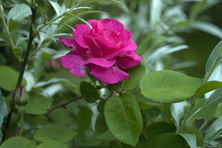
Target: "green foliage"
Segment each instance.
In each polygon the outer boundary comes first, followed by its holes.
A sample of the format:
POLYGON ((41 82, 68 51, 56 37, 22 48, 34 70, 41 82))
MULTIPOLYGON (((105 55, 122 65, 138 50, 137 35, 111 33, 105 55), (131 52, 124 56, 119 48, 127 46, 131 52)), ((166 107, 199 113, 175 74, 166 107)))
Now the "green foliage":
POLYGON ((18 0, 6 1, 0 0, 0 102, 0 148, 66 148, 71 147, 126 148, 142 148, 146 147, 155 148, 202 148, 221 147, 222 87, 221 60, 222 42, 218 40, 222 37, 219 14, 221 9, 221 2, 217 0, 212 1, 202 0, 149 0, 63 0, 18 0), (123 23, 125 27, 132 32, 132 38, 137 45, 137 54, 141 56, 142 60, 137 66, 131 69, 121 69, 129 74, 129 78, 117 84, 110 85, 99 82, 91 75, 81 78, 75 77, 61 66, 59 59, 70 51, 59 42, 59 36, 70 37, 75 25, 84 23, 92 27, 87 21, 89 19, 114 18, 123 23), (15 90, 17 85, 23 86, 23 90, 15 90), (208 53, 213 49, 208 59, 208 53), (214 49, 213 45, 219 42, 214 49), (206 62, 205 71, 203 66, 206 62), (19 75, 23 76, 18 79, 19 75))
POLYGON ((16 5, 10 10, 8 14, 8 18, 9 20, 11 19, 15 21, 23 21, 24 19, 25 18, 32 14, 32 12, 29 6, 25 4, 19 4, 17 5, 16 5))
POLYGON ((209 57, 206 64, 206 70, 205 79, 208 79, 212 73, 218 63, 221 58, 222 46, 222 41, 220 42, 219 42, 215 48, 214 48, 209 57))
POLYGON ((106 132, 108 129, 105 119, 104 115, 100 114, 99 114, 96 120, 95 127, 96 132, 100 134, 106 132))
POLYGON ((44 114, 48 111, 46 110, 49 109, 51 105, 52 101, 52 99, 44 96, 40 94, 34 94, 29 96, 29 101, 27 105, 25 106, 26 108, 26 113, 31 114, 37 115, 44 114))
MULTIPOLYGON (((45 142, 45 141, 55 139, 61 142, 67 142, 73 139, 73 138, 77 133, 64 126, 58 124, 52 123, 54 124, 49 124, 44 126, 37 130, 35 134, 34 135, 34 139, 41 142, 45 142)), ((52 143, 53 141, 48 141, 47 143, 44 143, 47 145, 48 142, 50 143, 50 142, 52 143)))
MULTIPOLYGON (((15 89, 17 80, 18 80, 19 73, 7 66, 0 66, 0 87, 4 89, 4 90, 11 91, 15 89)), ((22 85, 26 85, 24 84, 26 83, 24 79, 23 78, 22 85)))
POLYGON ((196 93, 196 97, 200 97, 206 93, 207 93, 214 90, 222 87, 222 83, 217 81, 210 81, 206 83, 205 83, 200 87, 198 89, 196 93))
POLYGON ((196 136, 193 134, 180 134, 180 136, 182 136, 184 138, 191 148, 196 148, 196 136))
POLYGON ((124 93, 126 94, 123 94, 119 97, 114 96, 108 99, 108 100, 105 105, 105 110, 104 110, 106 122, 109 129, 115 138, 124 143, 129 144, 134 146, 137 144, 140 134, 141 134, 143 125, 141 113, 139 109, 139 107, 135 99, 132 95, 128 94, 124 93))
POLYGON ((156 135, 156 137, 153 137, 148 143, 148 147, 157 148, 172 148, 176 147, 185 148, 190 148, 190 147, 183 138, 179 135, 172 133, 164 133, 162 134, 156 135))
POLYGON ((89 83, 85 82, 82 82, 80 85, 80 91, 83 97, 88 103, 92 103, 98 100, 99 98, 99 94, 97 90, 89 83))
POLYGON ((164 71, 160 71, 152 72, 146 75, 141 79, 140 86, 143 95, 149 99, 150 99, 155 102, 167 103, 171 103, 178 102, 185 100, 194 95, 195 91, 197 90, 201 83, 201 80, 196 78, 190 77, 180 73, 172 71, 166 70, 164 71))
POLYGON ((87 129, 91 124, 91 119, 92 113, 90 109, 86 107, 80 107, 79 110, 77 117, 77 120, 78 130, 82 132, 83 131, 87 129))
POLYGON ((18 137, 13 137, 7 140, 1 145, 0 144, 0 148, 10 148, 8 147, 13 148, 35 148, 36 145, 35 144, 33 141, 31 141, 24 137, 16 136, 18 137))
POLYGON ((65 144, 59 141, 53 140, 47 140, 37 146, 36 148, 47 148, 45 147, 50 148, 67 148, 69 147, 65 144))
MULTIPOLYGON (((7 106, 5 100, 5 99, 2 95, 0 91, 0 114, 1 112, 0 117, 0 128, 1 128, 3 121, 4 117, 8 114, 7 106)), ((0 132, 0 142, 2 139, 2 135, 3 137, 1 130, 0 132)))
POLYGON ((222 124, 221 126, 222 118, 221 116, 220 118, 219 118, 215 121, 214 122, 211 126, 207 129, 206 134, 204 137, 205 140, 208 141, 212 139, 210 138, 214 138, 214 137, 217 133, 221 133, 222 129, 222 124))
POLYGON ((164 122, 156 122, 151 124, 146 128, 145 132, 148 137, 151 138, 159 134, 166 133, 175 133, 176 129, 175 125, 170 123, 164 122))

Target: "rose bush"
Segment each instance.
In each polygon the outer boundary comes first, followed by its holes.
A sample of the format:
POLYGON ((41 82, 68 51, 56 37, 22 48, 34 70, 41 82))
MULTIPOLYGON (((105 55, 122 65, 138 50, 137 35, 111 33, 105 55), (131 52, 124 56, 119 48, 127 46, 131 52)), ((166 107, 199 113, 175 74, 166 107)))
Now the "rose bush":
POLYGON ((88 23, 91 24, 91 27, 85 24, 77 25, 74 27, 74 31, 72 32, 73 38, 60 37, 59 40, 67 47, 73 49, 66 55, 59 58, 63 67, 72 73, 75 77, 82 77, 86 75, 84 68, 88 69, 91 75, 93 75, 96 79, 100 81, 108 84, 112 84, 117 83, 128 78, 129 74, 123 71, 122 69, 129 69, 134 67, 141 61, 141 57, 136 54, 136 49, 137 47, 135 43, 131 38, 132 38, 131 32, 129 30, 125 29, 123 24, 118 21, 114 19, 103 19, 99 21, 95 20, 89 20, 88 23))

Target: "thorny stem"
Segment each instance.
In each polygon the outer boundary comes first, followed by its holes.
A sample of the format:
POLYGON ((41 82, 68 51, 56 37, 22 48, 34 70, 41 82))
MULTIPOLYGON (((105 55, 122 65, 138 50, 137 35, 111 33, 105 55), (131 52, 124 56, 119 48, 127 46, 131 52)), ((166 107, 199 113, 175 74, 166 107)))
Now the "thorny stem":
MULTIPOLYGON (((1 9, 3 9, 1 4, 2 2, 1 0, 0 3, 0 15, 3 25, 4 28, 8 37, 10 46, 12 50, 15 48, 14 42, 13 41, 9 30, 5 21, 4 14, 3 10, 1 9)), ((15 56, 19 62, 21 61, 16 55, 15 56)), ((12 52, 15 54, 13 51, 12 52)))
POLYGON ((23 76, 25 69, 26 66, 28 61, 29 54, 31 50, 32 46, 32 42, 34 38, 34 32, 32 28, 32 25, 34 25, 36 16, 37 7, 34 6, 33 1, 32 2, 31 8, 32 12, 32 18, 30 28, 28 44, 26 50, 24 57, 24 61, 23 59, 20 64, 20 68, 19 75, 15 90, 13 91, 10 104, 10 109, 11 109, 7 117, 5 126, 3 134, 3 141, 9 136, 10 126, 11 117, 15 107, 15 101, 16 93, 20 86, 23 78, 23 76))
POLYGON ((82 98, 82 96, 75 98, 64 103, 57 106, 51 108, 46 111, 49 113, 52 111, 62 107, 62 108, 66 108, 66 104, 67 105, 78 100, 82 98))

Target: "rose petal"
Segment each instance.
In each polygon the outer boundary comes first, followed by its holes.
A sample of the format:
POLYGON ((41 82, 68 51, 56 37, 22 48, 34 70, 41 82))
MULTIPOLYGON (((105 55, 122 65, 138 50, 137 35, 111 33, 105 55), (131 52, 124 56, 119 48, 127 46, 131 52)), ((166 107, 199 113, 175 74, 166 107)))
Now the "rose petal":
POLYGON ((108 84, 112 84, 117 83, 126 79, 129 77, 129 74, 121 70, 116 66, 115 66, 108 68, 101 67, 96 65, 92 65, 91 68, 90 72, 96 79, 100 81, 108 84))
POLYGON ((122 54, 119 56, 114 59, 116 59, 116 63, 120 68, 125 69, 129 69, 134 67, 141 61, 141 57, 139 56, 134 52, 129 52, 122 54))
POLYGON ((73 28, 76 30, 72 32, 73 35, 76 41, 80 46, 85 48, 87 47, 87 43, 84 38, 85 35, 89 33, 90 29, 88 25, 82 24, 84 25, 77 25, 73 28))
POLYGON ((83 59, 84 58, 71 52, 70 51, 67 55, 60 57, 60 59, 62 66, 74 75, 74 76, 78 77, 82 77, 86 75, 86 72, 82 69, 84 68, 85 60, 83 59))
POLYGON ((124 25, 117 20, 113 19, 105 18, 107 19, 103 19, 99 21, 101 28, 115 28, 116 30, 120 30, 124 29, 124 25))
POLYGON ((124 46, 119 48, 121 48, 121 50, 126 51, 131 51, 136 50, 137 46, 133 40, 130 40, 127 44, 123 44, 123 42, 121 46, 124 46))
POLYGON ((64 45, 69 48, 74 49, 71 51, 75 54, 83 56, 86 56, 86 49, 82 48, 75 40, 75 39, 68 38, 64 37, 59 37, 59 39, 62 43, 63 42, 64 45))
POLYGON ((99 21, 92 19, 94 20, 89 20, 87 21, 90 25, 91 23, 92 29, 97 29, 97 22, 99 21))
POLYGON ((68 48, 74 49, 75 45, 74 46, 75 42, 74 44, 75 40, 74 39, 65 37, 59 37, 59 41, 63 42, 64 45, 68 48))
POLYGON ((88 54, 89 57, 102 57, 102 51, 100 47, 92 37, 88 35, 87 35, 84 37, 87 43, 87 48, 89 49, 88 54))
POLYGON ((109 60, 109 61, 103 58, 91 58, 87 60, 85 64, 86 65, 94 64, 105 68, 108 68, 114 65, 116 61, 117 60, 109 60))

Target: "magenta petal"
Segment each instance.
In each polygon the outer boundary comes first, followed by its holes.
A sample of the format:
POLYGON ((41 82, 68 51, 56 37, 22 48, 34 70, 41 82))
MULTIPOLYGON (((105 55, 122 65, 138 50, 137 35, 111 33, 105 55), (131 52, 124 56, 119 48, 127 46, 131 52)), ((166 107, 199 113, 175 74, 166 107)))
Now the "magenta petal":
POLYGON ((124 47, 122 47, 122 50, 125 51, 131 51, 136 50, 137 46, 133 40, 130 40, 125 46, 123 43, 124 47))
POLYGON ((107 19, 103 19, 99 21, 100 25, 100 27, 104 28, 108 27, 118 29, 116 30, 120 30, 124 29, 124 25, 117 20, 113 19, 105 18, 107 19))
POLYGON ((123 69, 129 69, 134 67, 141 61, 141 57, 139 56, 134 52, 127 52, 127 53, 126 55, 122 55, 116 58, 116 64, 123 69))
POLYGON ((108 68, 114 65, 116 61, 117 60, 109 60, 109 61, 103 58, 91 58, 87 60, 85 64, 86 65, 90 64, 94 64, 105 68, 108 68))
POLYGON ((80 46, 85 48, 87 47, 87 43, 84 38, 84 36, 88 33, 90 29, 89 26, 84 24, 85 25, 77 25, 74 27, 75 31, 73 31, 73 35, 76 41, 80 46))
POLYGON ((71 38, 63 37, 59 37, 59 41, 63 42, 64 45, 68 48, 74 49, 75 44, 74 46, 75 43, 75 40, 71 38))
POLYGON ((60 57, 60 59, 62 66, 70 72, 75 76, 78 77, 82 77, 86 75, 86 72, 82 69, 84 68, 85 60, 83 59, 84 58, 78 55, 73 54, 75 53, 69 52, 67 55, 60 57))
POLYGON ((88 55, 90 57, 102 57, 102 51, 100 47, 92 37, 88 35, 87 34, 84 38, 86 39, 87 43, 88 43, 87 48, 89 48, 88 55))
POLYGON ((62 43, 63 42, 64 45, 69 48, 74 49, 72 51, 73 53, 78 55, 85 56, 86 54, 86 49, 82 48, 75 40, 75 39, 68 38, 64 37, 59 37, 59 39, 62 43))
POLYGON ((108 68, 101 67, 96 65, 92 65, 90 73, 98 80, 105 83, 110 84, 114 84, 124 80, 128 78, 129 76, 129 74, 121 70, 116 66, 115 66, 108 68))

